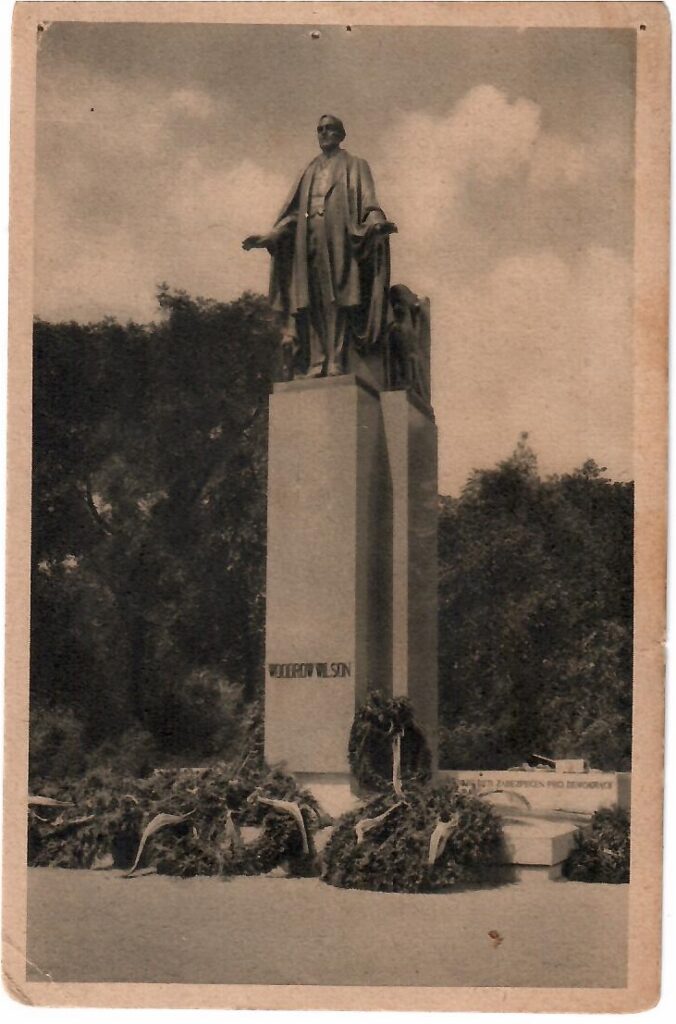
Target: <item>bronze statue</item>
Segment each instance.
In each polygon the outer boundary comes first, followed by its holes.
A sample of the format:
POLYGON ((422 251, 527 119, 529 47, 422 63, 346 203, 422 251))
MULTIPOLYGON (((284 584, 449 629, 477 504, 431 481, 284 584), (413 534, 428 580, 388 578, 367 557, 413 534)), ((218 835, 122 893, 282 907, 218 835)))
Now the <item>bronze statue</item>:
POLYGON ((248 236, 242 244, 244 249, 265 248, 271 253, 270 301, 283 318, 283 344, 309 377, 345 374, 348 346, 355 345, 363 352, 372 351, 379 343, 386 325, 389 282, 389 235, 398 229, 388 220, 377 202, 371 171, 366 161, 350 154, 340 146, 346 134, 341 120, 331 114, 320 117, 317 132, 321 152, 300 175, 269 234, 248 236))

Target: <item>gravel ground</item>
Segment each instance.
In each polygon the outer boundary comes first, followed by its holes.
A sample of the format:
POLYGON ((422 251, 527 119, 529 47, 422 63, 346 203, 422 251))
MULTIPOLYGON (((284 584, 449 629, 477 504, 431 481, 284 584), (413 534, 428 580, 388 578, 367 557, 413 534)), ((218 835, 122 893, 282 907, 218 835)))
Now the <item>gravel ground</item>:
POLYGON ((118 872, 71 871, 41 868, 29 870, 28 911, 28 978, 33 981, 306 984, 343 985, 512 986, 618 988, 626 985, 626 942, 628 887, 562 882, 513 885, 429 895, 381 894, 333 888, 315 879, 254 878, 178 880, 149 874, 126 881, 118 872), (488 932, 499 932, 502 942, 491 939, 488 932))

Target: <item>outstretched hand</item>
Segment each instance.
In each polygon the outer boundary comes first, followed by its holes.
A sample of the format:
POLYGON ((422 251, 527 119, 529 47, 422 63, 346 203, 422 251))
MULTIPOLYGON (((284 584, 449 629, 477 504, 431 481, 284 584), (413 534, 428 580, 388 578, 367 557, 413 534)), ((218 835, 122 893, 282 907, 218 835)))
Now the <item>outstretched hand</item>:
POLYGON ((368 226, 368 232, 380 236, 384 236, 398 232, 397 225, 391 221, 378 221, 368 226))
POLYGON ((242 248, 246 251, 256 248, 266 248, 269 242, 268 237, 263 235, 250 235, 242 241, 242 248))

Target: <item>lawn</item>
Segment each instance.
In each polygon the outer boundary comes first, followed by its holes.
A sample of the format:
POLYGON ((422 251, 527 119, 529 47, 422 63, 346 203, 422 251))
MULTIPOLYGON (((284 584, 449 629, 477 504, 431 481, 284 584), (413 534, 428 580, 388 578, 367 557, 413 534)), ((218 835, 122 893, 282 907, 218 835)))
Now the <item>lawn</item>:
POLYGON ((624 987, 626 983, 626 946, 628 887, 565 882, 508 885, 430 895, 382 894, 333 888, 315 879, 260 877, 174 879, 150 874, 124 880, 119 873, 35 868, 29 870, 28 909, 28 979, 34 981, 369 985, 589 987, 624 987), (498 932, 502 942, 488 934, 498 932))

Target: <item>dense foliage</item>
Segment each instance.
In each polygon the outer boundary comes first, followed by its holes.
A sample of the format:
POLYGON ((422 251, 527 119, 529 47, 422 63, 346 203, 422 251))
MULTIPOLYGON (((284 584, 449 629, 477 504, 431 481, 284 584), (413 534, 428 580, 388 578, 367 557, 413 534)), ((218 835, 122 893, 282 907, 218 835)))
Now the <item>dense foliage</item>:
POLYGON ((605 808, 599 810, 593 815, 590 828, 577 834, 575 848, 570 855, 564 865, 564 873, 570 880, 589 882, 612 883, 616 884, 630 882, 630 819, 626 811, 620 808, 605 808))
POLYGON ((440 762, 448 768, 506 768, 522 762, 533 752, 555 757, 584 757, 596 768, 625 771, 631 767, 633 485, 609 481, 592 461, 573 474, 542 480, 524 435, 512 457, 493 469, 474 473, 458 499, 442 498, 440 522, 440 716, 443 726, 440 762))
MULTIPOLYGON (((248 295, 227 305, 163 290, 158 295, 163 318, 156 324, 36 322, 34 335, 33 516, 31 651, 31 777, 76 777, 116 756, 133 776, 176 759, 185 763, 238 756, 263 679, 267 398, 278 369, 278 332, 264 298, 248 295)), ((533 455, 523 440, 512 457, 495 468, 474 472, 460 497, 440 499, 439 674, 442 766, 496 768, 517 764, 530 754, 587 757, 595 768, 629 768, 631 725, 632 548, 632 486, 609 481, 591 461, 570 475, 540 479, 533 455)), ((366 773, 388 774, 376 753, 366 773)), ((401 750, 405 771, 412 732, 401 750)))
POLYGON ((363 789, 377 791, 390 788, 393 776, 393 736, 398 733, 401 738, 400 765, 402 781, 406 784, 428 782, 431 776, 431 756, 425 737, 415 722, 411 702, 405 697, 387 698, 378 691, 372 691, 362 705, 357 710, 349 738, 348 757, 353 776, 363 789))
POLYGON ((455 785, 407 789, 405 801, 400 801, 392 792, 378 797, 362 809, 341 817, 324 853, 322 878, 331 884, 342 887, 397 892, 412 892, 442 890, 459 883, 486 881, 499 858, 502 830, 499 817, 487 803, 458 789, 455 785), (449 835, 442 852, 434 864, 430 866, 430 845, 434 831, 440 823, 450 823, 449 835), (365 833, 361 841, 356 827, 365 820, 379 818, 380 822, 365 833))
POLYGON ((36 322, 34 336, 33 568, 31 642, 31 699, 34 717, 50 709, 68 730, 73 715, 81 725, 86 749, 131 727, 149 730, 162 753, 223 751, 244 705, 256 696, 263 650, 267 401, 277 359, 277 331, 264 299, 248 295, 226 305, 163 291, 159 294, 165 322, 145 326, 108 321, 92 324, 36 322))

